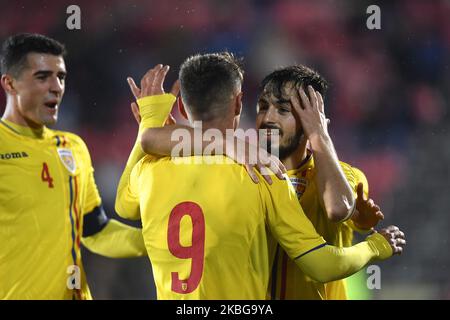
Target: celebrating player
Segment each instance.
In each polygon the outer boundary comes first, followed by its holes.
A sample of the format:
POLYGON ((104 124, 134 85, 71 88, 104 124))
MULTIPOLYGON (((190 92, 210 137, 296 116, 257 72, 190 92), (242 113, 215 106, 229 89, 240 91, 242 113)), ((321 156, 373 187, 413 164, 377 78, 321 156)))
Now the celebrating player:
MULTIPOLYGON (((318 73, 302 65, 297 65, 277 70, 268 75, 262 82, 262 92, 258 100, 257 129, 266 129, 266 135, 262 135, 261 145, 277 151, 296 190, 296 194, 306 214, 318 232, 330 244, 340 247, 352 245, 353 230, 367 234, 383 217, 379 207, 370 199, 364 199, 363 186, 367 186, 367 180, 361 171, 345 163, 339 161, 327 129, 327 120, 324 114, 324 103, 322 97, 327 88, 327 83, 318 73), (355 203, 354 196, 358 191, 358 198, 355 203)), ((278 245, 268 295, 274 299, 347 299, 345 280, 340 280, 326 284, 315 281, 304 274, 278 245)), ((154 154, 169 154, 174 145, 169 139, 175 129, 184 127, 177 125, 163 128, 152 128, 147 130, 142 139, 145 151, 154 154)), ((238 159, 234 153, 224 148, 225 154, 250 167, 254 164, 244 162, 247 158, 238 159)))
MULTIPOLYGON (((275 238, 306 275, 320 282, 332 281, 352 274, 374 259, 385 259, 398 252, 405 243, 402 235, 393 226, 371 235, 363 242, 348 248, 339 248, 328 245, 316 232, 300 206, 291 184, 275 178, 270 187, 268 183, 254 184, 245 173, 245 169, 238 164, 220 165, 227 162, 220 156, 190 156, 191 163, 178 163, 167 157, 158 158, 147 155, 138 162, 140 150, 135 146, 120 181, 116 201, 116 210, 123 218, 142 219, 145 244, 151 261, 159 299, 261 299, 265 297, 269 279, 271 255, 276 245, 271 236, 275 238), (271 231, 269 238, 266 227, 271 231)), ((242 106, 241 99, 242 69, 230 54, 208 54, 191 57, 184 62, 180 71, 182 110, 191 123, 202 121, 203 128, 215 128, 225 133, 226 129, 236 129, 242 106)), ((137 98, 141 117, 140 134, 147 128, 162 126, 166 120, 175 98, 172 94, 164 94, 162 84, 168 68, 157 66, 143 77, 137 98)))
POLYGON ((3 43, 1 65, 2 71, 1 84, 6 93, 7 101, 5 112, 0 122, 0 270, 0 299, 87 299, 91 298, 82 265, 80 247, 81 242, 91 251, 109 257, 131 257, 145 255, 145 247, 140 229, 130 227, 106 216, 101 201, 94 178, 90 156, 86 146, 80 137, 68 132, 52 130, 46 127, 56 123, 65 88, 66 70, 64 60, 65 49, 63 45, 53 39, 37 34, 19 34, 9 38, 3 43))

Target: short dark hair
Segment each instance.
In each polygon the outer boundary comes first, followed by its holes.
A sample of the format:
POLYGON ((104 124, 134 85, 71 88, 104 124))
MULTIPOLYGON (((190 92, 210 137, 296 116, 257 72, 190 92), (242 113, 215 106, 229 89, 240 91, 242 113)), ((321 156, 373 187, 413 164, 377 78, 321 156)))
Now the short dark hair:
POLYGON ((9 73, 15 77, 19 76, 21 72, 27 65, 27 55, 30 53, 43 53, 58 56, 64 56, 66 52, 64 45, 53 39, 40 34, 23 33, 11 36, 3 42, 1 56, 1 70, 2 74, 9 73))
POLYGON ((274 96, 278 98, 282 96, 282 90, 284 85, 289 82, 293 82, 294 86, 298 87, 302 85, 306 88, 310 84, 316 91, 320 92, 323 97, 328 89, 328 82, 316 71, 310 68, 300 64, 299 65, 295 65, 278 69, 272 72, 263 79, 261 83, 261 93, 268 84, 270 84, 272 89, 274 96))
POLYGON ((230 99, 236 87, 242 84, 243 78, 242 59, 237 58, 232 54, 228 52, 199 54, 189 57, 181 66, 179 74, 179 78, 181 83, 181 95, 184 102, 194 117, 203 121, 208 121, 223 116, 227 112, 226 107, 230 104, 230 99))

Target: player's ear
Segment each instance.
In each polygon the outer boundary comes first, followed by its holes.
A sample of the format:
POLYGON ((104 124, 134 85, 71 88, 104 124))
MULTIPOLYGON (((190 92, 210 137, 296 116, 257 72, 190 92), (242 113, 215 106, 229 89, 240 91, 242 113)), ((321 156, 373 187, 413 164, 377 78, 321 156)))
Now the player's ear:
POLYGON ((8 74, 5 74, 1 76, 1 84, 6 93, 13 95, 16 94, 16 91, 13 84, 14 80, 12 76, 8 74))
POLYGON ((178 108, 181 115, 187 120, 189 120, 188 117, 187 113, 186 111, 181 97, 178 97, 177 100, 178 104, 178 108))
POLYGON ((236 95, 235 100, 235 108, 234 112, 235 116, 237 116, 241 114, 242 108, 242 100, 243 92, 240 92, 236 95))

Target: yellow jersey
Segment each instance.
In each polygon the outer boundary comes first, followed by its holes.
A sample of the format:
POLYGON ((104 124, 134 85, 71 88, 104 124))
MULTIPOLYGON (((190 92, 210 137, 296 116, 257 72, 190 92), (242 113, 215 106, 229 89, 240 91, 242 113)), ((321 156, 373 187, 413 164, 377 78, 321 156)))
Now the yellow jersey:
POLYGON ((41 138, 34 138, 20 134, 16 125, 3 120, 0 124, 0 299, 91 299, 82 266, 80 248, 83 226, 83 215, 100 205, 101 200, 94 179, 90 156, 87 147, 80 137, 75 134, 44 128, 41 138))
MULTIPOLYGON (((315 281, 306 276, 279 246, 278 246, 275 255, 275 260, 272 271, 268 296, 272 299, 312 300, 321 299, 343 300, 347 298, 345 279, 331 282, 324 284, 315 281)), ((320 198, 315 181, 316 167, 315 169, 313 157, 310 153, 307 159, 298 169, 288 171, 288 175, 295 189, 297 196, 306 215, 312 223, 319 234, 326 240, 328 244, 340 247, 348 247, 352 245, 353 234, 353 230, 347 222, 335 223, 329 220, 326 213, 321 204, 320 198)), ((351 187, 354 191, 356 197, 356 188, 359 182, 363 182, 365 188, 364 192, 368 194, 368 185, 365 175, 359 170, 343 162, 340 162, 343 171, 351 187)))
POLYGON ((268 230, 292 259, 325 245, 324 239, 319 236, 301 208, 292 185, 289 181, 276 179, 270 187, 261 177, 262 183, 254 184, 243 167, 222 156, 196 156, 183 158, 183 163, 179 163, 168 157, 157 159, 147 155, 135 165, 129 176, 126 186, 118 192, 118 214, 125 218, 141 218, 145 243, 154 274, 158 299, 265 299, 271 266, 271 242, 268 236, 268 230))

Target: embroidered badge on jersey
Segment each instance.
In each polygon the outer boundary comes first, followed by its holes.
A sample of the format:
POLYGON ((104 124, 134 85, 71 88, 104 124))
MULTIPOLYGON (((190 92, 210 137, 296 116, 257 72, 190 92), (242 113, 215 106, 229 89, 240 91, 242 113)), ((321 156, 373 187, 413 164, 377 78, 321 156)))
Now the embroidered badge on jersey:
POLYGON ((300 175, 302 177, 294 176, 290 177, 290 180, 295 189, 298 199, 301 199, 302 196, 306 190, 307 186, 308 186, 310 173, 310 168, 307 169, 302 171, 300 175))
POLYGON ((295 189, 298 199, 300 199, 306 189, 307 184, 307 180, 303 178, 291 177, 290 178, 291 182, 295 189))
POLYGON ((76 170, 76 166, 75 159, 71 150, 70 149, 58 148, 57 147, 57 151, 60 158, 62 162, 68 171, 72 174, 74 174, 76 170))

